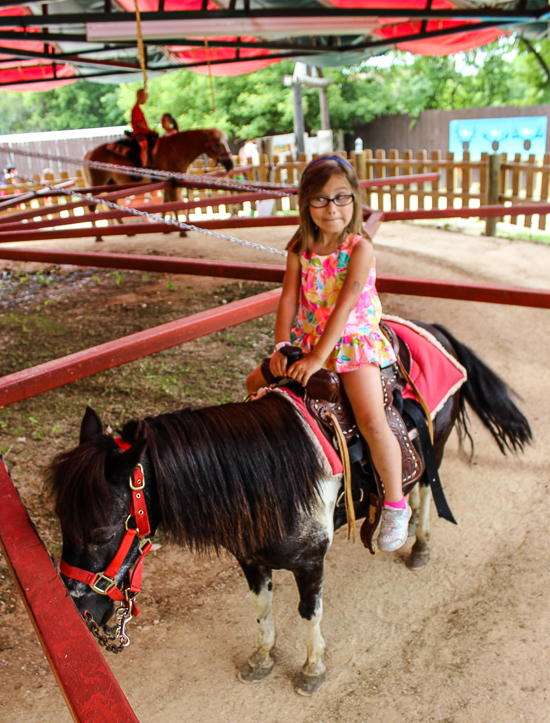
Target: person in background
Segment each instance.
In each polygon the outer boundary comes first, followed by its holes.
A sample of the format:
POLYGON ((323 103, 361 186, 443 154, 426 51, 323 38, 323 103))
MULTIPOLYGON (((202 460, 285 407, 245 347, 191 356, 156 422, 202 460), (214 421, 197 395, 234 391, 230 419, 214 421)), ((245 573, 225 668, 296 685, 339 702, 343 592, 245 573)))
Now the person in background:
POLYGON ((175 133, 179 132, 178 123, 170 113, 164 113, 161 118, 161 125, 165 132, 164 136, 169 136, 175 133))
POLYGON ((258 146, 253 140, 247 140, 244 144, 239 151, 239 158, 242 165, 244 165, 251 161, 253 165, 259 165, 260 162, 258 146))
POLYGON ((145 104, 148 98, 148 94, 146 88, 140 88, 136 94, 136 102, 132 110, 131 116, 132 134, 134 138, 138 143, 140 148, 140 156, 141 166, 145 168, 149 167, 149 156, 148 152, 149 138, 153 137, 158 138, 158 133, 149 128, 141 106, 145 104))

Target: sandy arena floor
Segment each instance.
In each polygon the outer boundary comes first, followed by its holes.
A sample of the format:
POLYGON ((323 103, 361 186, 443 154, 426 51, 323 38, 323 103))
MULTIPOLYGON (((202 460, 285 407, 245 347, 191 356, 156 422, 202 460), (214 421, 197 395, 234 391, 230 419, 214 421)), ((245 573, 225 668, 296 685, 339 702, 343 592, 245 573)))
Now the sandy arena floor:
MULTIPOLYGON (((550 311, 423 298, 384 295, 383 304, 386 312, 444 325, 477 353, 520 394, 520 405, 532 424, 536 443, 520 458, 502 456, 488 433, 472 418, 475 453, 472 463, 451 436, 440 475, 459 527, 433 517, 431 564, 421 572, 412 572, 403 564, 412 543, 397 553, 373 556, 361 547, 347 542, 344 528, 338 532, 327 560, 323 630, 326 643, 327 683, 312 700, 294 695, 291 681, 306 657, 296 589, 289 573, 275 573, 275 617, 278 630, 275 671, 264 683, 250 687, 238 683, 236 674, 255 644, 254 620, 244 579, 232 558, 198 558, 176 548, 164 546, 145 561, 144 586, 149 601, 133 631, 131 647, 120 656, 106 657, 142 723, 257 723, 498 723, 543 723, 550 720, 550 591, 546 554, 550 554, 549 475, 550 311)), ((386 224, 375 237, 378 273, 550 288, 550 247, 535 244, 473 237, 405 224, 386 224)), ((17 645, 0 647, 0 722, 62 723, 71 720, 21 604, 10 618, 17 645)), ((98 244, 91 240, 28 245, 32 247, 180 255, 189 257, 281 263, 280 257, 257 253, 194 233, 185 239, 174 234, 117 239, 98 244)), ((292 229, 281 228, 229 233, 283 249, 292 229)), ((187 277, 197 291, 219 285, 220 280, 187 277)))

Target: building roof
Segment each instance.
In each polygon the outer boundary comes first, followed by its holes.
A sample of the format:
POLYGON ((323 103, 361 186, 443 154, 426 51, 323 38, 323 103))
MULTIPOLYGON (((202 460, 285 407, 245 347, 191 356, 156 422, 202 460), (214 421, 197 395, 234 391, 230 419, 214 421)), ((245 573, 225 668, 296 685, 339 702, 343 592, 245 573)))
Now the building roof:
MULTIPOLYGON (((546 36, 550 14, 543 0, 521 0, 517 3, 493 0, 348 0, 138 0, 148 76, 153 76, 183 67, 202 73, 233 75, 250 72, 286 58, 318 67, 352 65, 395 48, 425 55, 445 55, 486 45, 521 25, 524 33, 533 38, 546 36)), ((142 77, 137 40, 135 0, 56 0, 19 6, 9 5, 8 0, 0 0, 0 89, 42 91, 84 79, 99 82, 120 82, 139 81, 142 77)))

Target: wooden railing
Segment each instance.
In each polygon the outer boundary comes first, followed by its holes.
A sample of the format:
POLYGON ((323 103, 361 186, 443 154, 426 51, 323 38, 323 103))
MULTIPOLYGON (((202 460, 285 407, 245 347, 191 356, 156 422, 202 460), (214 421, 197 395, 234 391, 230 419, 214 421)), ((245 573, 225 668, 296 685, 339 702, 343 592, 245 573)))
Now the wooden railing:
MULTIPOLYGON (((369 180, 436 172, 439 177, 433 181, 362 189, 363 203, 377 210, 407 211, 417 209, 446 209, 485 206, 494 198, 502 205, 533 203, 547 203, 550 199, 550 154, 546 154, 541 162, 531 155, 527 161, 522 161, 519 154, 509 161, 504 153, 498 156, 498 189, 489 190, 489 156, 483 153, 480 160, 472 161, 466 151, 462 159, 455 159, 453 153, 404 150, 401 154, 396 150, 384 151, 367 149, 360 153, 350 152, 349 160, 355 167, 360 180, 369 180)), ((253 166, 250 158, 243 165, 238 157, 234 158, 236 167, 231 177, 251 181, 267 181, 292 184, 298 183, 307 164, 305 156, 294 162, 281 162, 276 155, 271 160, 265 155, 261 155, 259 165, 253 166)), ((212 206, 193 210, 191 220, 210 218, 212 214, 247 215, 259 212, 251 203, 237 203, 220 207, 215 204, 216 196, 227 195, 227 191, 182 189, 182 199, 212 199, 212 206)), ((2 196, 40 188, 40 176, 34 176, 34 181, 14 188, 9 186, 0 189, 0 216, 31 208, 38 208, 51 203, 59 205, 60 214, 73 216, 78 224, 79 209, 63 211, 63 206, 71 197, 35 199, 1 211, 2 196)), ((162 192, 157 191, 149 194, 138 194, 119 201, 120 205, 134 206, 148 204, 154 205, 162 202, 162 192)), ((530 228, 535 221, 538 229, 546 230, 547 216, 541 213, 536 220, 533 216, 505 217, 511 222, 530 228)), ((274 201, 273 213, 297 213, 297 198, 294 196, 274 201)), ((198 175, 211 174, 215 167, 214 161, 197 160, 188 171, 198 175)), ((58 179, 48 172, 43 178, 50 183, 57 183, 72 179, 68 172, 63 172, 58 179)), ((79 188, 86 185, 80 170, 72 177, 79 188)))

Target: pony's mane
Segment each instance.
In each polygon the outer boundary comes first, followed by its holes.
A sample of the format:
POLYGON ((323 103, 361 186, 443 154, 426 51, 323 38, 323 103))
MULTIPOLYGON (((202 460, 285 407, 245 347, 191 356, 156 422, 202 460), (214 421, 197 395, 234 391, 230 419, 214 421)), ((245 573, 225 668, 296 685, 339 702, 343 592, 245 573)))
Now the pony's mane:
POLYGON ((280 395, 268 394, 253 402, 233 403, 196 410, 187 409, 127 423, 122 430, 123 438, 132 443, 145 436, 147 442, 147 452, 155 473, 161 520, 177 542, 196 550, 223 547, 236 554, 244 555, 297 532, 302 514, 311 508, 316 498, 321 471, 320 461, 294 406, 280 395))
POLYGON ((118 449, 110 435, 102 434, 69 451, 58 454, 46 470, 46 482, 55 500, 55 512, 62 523, 64 535, 75 543, 80 543, 89 539, 92 531, 105 524, 106 513, 112 505, 115 492, 105 476, 105 461, 108 453, 118 449))

